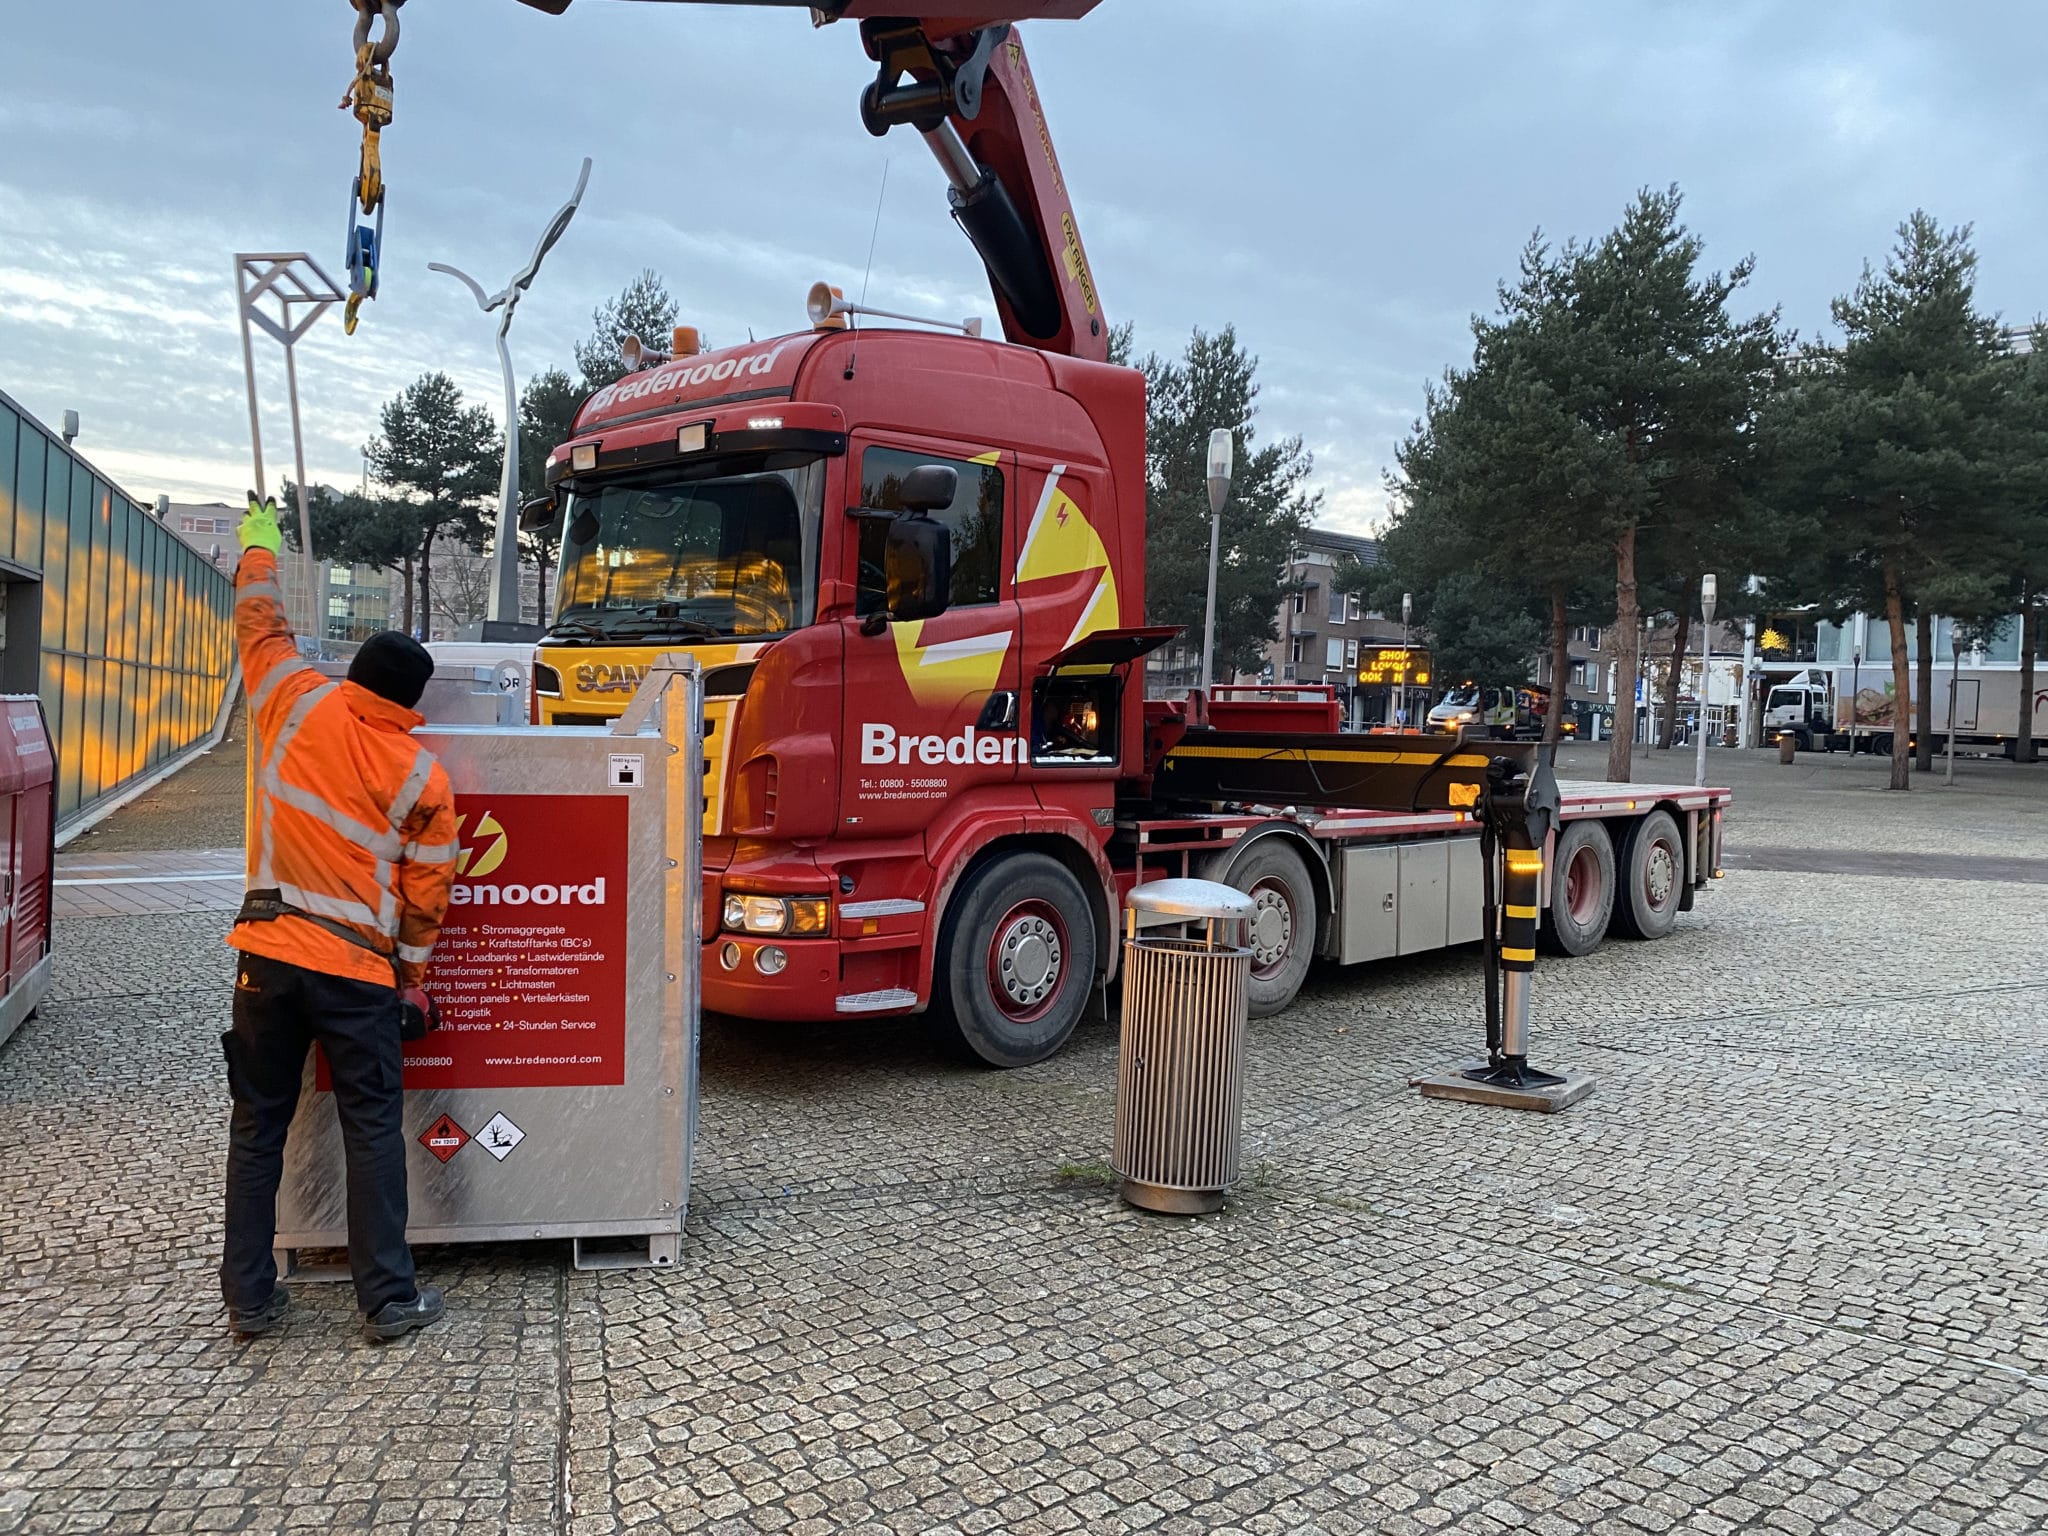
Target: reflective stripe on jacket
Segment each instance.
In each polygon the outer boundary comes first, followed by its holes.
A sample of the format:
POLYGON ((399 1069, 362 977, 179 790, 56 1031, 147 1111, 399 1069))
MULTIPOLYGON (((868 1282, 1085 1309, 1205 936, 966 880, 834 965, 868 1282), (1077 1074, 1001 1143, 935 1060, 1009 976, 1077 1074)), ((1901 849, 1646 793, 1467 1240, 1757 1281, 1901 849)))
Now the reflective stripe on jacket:
POLYGON ((295 917, 237 924, 227 942, 237 948, 333 975, 392 984, 394 956, 404 985, 421 981, 447 905, 458 849, 452 790, 441 766, 409 734, 424 718, 351 682, 327 680, 299 655, 283 609, 274 555, 258 547, 244 552, 237 571, 236 625, 256 759, 247 879, 250 890, 275 889, 288 905, 342 924, 361 936, 363 946, 295 917))

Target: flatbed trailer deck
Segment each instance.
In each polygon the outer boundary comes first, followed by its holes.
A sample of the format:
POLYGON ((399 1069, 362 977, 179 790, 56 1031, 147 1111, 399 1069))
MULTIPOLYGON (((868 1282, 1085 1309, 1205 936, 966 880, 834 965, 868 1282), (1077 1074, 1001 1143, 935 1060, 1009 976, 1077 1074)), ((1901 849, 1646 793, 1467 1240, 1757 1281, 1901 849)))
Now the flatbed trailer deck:
MULTIPOLYGON (((1351 965, 1483 940, 1480 818, 1468 810, 1392 811, 1247 804, 1196 814, 1119 816, 1110 855, 1125 885, 1176 875, 1219 880, 1252 894, 1258 911, 1254 926, 1253 1011, 1263 1017, 1291 1001, 1315 958, 1351 965)), ((1733 795, 1726 787, 1560 780, 1556 824, 1545 838, 1538 943, 1552 955, 1583 956, 1612 934, 1645 939, 1662 938, 1710 880, 1720 878, 1723 823, 1733 795)))

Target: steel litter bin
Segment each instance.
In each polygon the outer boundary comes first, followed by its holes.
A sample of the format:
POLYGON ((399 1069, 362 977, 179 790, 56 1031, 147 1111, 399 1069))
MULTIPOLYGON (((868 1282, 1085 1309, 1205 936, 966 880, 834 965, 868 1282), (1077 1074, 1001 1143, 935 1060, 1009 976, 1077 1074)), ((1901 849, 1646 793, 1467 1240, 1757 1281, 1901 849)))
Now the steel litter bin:
POLYGON ((1170 879, 1136 886, 1127 897, 1119 1068, 1113 1160, 1121 1197, 1129 1204, 1160 1213, 1195 1214, 1217 1210, 1239 1170, 1244 1052, 1251 952, 1242 939, 1256 909, 1252 898, 1228 886, 1202 880, 1170 879), (1144 931, 1166 925, 1176 928, 1173 934, 1144 931))

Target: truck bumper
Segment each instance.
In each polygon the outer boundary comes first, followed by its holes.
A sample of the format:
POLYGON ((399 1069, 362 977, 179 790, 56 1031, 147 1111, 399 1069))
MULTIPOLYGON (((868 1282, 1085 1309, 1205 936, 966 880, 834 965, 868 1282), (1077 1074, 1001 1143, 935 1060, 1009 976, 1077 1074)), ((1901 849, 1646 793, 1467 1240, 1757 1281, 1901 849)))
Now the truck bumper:
POLYGON ((704 946, 702 962, 702 1003, 706 1009, 738 1017, 796 1022, 816 1022, 907 1014, 921 1006, 915 985, 919 949, 914 938, 905 946, 877 949, 870 940, 759 938, 724 934, 704 946), (761 956, 767 950, 780 950, 786 962, 780 971, 763 970, 761 956))

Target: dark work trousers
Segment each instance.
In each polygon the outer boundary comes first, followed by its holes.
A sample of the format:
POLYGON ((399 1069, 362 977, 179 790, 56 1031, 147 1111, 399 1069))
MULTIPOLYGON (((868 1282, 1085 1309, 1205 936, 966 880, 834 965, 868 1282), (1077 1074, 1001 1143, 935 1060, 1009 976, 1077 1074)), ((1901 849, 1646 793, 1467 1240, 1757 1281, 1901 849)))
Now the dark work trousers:
POLYGON ((404 1235, 408 1213, 401 1087, 401 1004, 395 988, 321 973, 246 952, 238 955, 232 1030, 222 1036, 233 1103, 226 1181, 225 1242, 221 1276, 224 1299, 232 1310, 255 1310, 267 1300, 275 1282, 276 1205, 288 1128, 295 1114, 309 1044, 319 1042, 328 1063, 345 1152, 349 1257, 358 1304, 366 1314, 416 1295, 414 1263, 404 1235))

